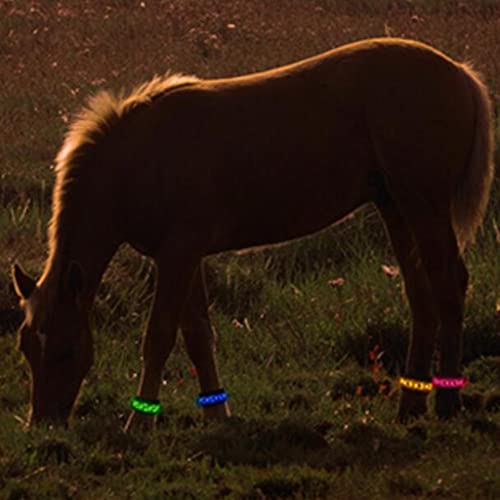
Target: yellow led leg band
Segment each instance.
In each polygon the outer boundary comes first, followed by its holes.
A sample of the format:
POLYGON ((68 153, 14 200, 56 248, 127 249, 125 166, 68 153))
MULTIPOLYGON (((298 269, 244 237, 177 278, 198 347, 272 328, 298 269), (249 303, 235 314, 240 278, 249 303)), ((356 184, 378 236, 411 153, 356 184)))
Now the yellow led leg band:
POLYGON ((432 382, 428 382, 402 377, 400 377, 400 383, 401 387, 412 390, 422 392, 428 392, 432 391, 433 387, 432 382))

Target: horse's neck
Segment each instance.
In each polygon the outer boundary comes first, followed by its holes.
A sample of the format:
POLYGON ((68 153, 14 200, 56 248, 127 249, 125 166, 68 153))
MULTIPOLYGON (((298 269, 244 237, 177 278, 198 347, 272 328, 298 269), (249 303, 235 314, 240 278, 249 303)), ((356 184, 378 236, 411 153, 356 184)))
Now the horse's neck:
POLYGON ((101 224, 97 219, 94 224, 78 224, 74 221, 72 230, 67 232, 61 231, 56 237, 56 241, 53 242, 54 248, 46 264, 46 268, 40 281, 40 286, 56 299, 55 295, 65 286, 65 282, 68 278, 68 272, 73 261, 83 270, 83 292, 82 299, 89 309, 94 301, 96 291, 106 267, 117 249, 119 243, 114 234, 101 224))

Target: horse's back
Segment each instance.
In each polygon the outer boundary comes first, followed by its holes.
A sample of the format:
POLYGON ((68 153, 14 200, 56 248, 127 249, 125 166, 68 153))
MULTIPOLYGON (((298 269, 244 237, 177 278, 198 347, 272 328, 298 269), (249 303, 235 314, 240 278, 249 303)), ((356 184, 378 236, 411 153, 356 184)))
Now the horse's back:
POLYGON ((210 251, 272 243, 305 235, 329 225, 361 205, 377 198, 379 184, 373 185, 374 173, 380 173, 391 189, 421 190, 428 197, 439 196, 453 185, 458 171, 463 168, 473 135, 474 106, 464 69, 445 55, 423 44, 396 39, 374 39, 348 45, 290 65, 242 77, 199 81, 170 94, 152 108, 156 113, 154 134, 149 134, 145 120, 142 132, 145 136, 170 138, 169 146, 165 149, 158 140, 150 149, 151 165, 162 165, 161 181, 154 188, 165 190, 157 196, 171 216, 182 206, 182 218, 211 240, 210 251))

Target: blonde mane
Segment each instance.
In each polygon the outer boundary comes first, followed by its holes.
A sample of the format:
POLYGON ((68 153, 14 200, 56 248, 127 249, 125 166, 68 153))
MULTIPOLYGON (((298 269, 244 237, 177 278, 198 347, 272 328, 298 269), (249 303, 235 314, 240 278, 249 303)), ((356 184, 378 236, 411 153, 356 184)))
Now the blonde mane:
POLYGON ((76 116, 69 128, 55 162, 56 180, 53 193, 52 214, 48 232, 48 258, 40 282, 44 281, 51 272, 57 274, 61 264, 62 248, 61 236, 68 233, 60 228, 71 225, 65 223, 64 209, 68 208, 68 191, 78 173, 85 166, 79 160, 94 145, 119 121, 123 119, 133 110, 170 91, 200 81, 195 76, 180 74, 167 74, 163 76, 156 76, 150 80, 134 88, 128 95, 122 91, 117 94, 107 91, 101 91, 89 99, 86 105, 76 116))
POLYGON ((171 90, 197 82, 198 78, 194 76, 181 74, 167 74, 163 76, 156 76, 152 79, 136 87, 128 95, 122 91, 118 94, 103 90, 90 97, 86 105, 77 115, 65 137, 63 145, 56 158, 56 171, 58 172, 66 167, 75 151, 86 144, 92 144, 110 128, 117 121, 139 106, 150 102, 155 98, 171 90))

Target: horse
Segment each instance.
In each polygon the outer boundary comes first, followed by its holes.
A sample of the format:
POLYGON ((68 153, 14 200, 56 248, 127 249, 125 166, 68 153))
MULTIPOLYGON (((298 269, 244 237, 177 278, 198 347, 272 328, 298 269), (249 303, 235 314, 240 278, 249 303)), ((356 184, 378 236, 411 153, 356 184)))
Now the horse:
MULTIPOLYGON (((102 91, 90 99, 73 121, 56 158, 56 174, 48 236, 48 257, 39 281, 35 281, 16 264, 13 268, 13 282, 26 316, 19 332, 19 346, 32 372, 30 423, 45 421, 67 424, 83 381, 94 359, 88 318, 102 274, 119 246, 125 242, 155 262, 156 276, 155 293, 141 347, 142 365, 137 397, 145 401, 157 401, 163 369, 180 328, 203 394, 217 394, 221 386, 214 333, 209 320, 203 262, 207 255, 289 241, 319 231, 366 204, 374 204, 381 215, 403 275, 412 323, 404 376, 423 381, 431 376, 434 349, 440 352, 435 374, 445 379, 461 377, 463 312, 468 275, 463 256, 483 219, 493 178, 493 138, 490 100, 485 84, 473 69, 420 42, 393 38, 373 38, 352 43, 288 65, 233 78, 203 79, 178 73, 157 77, 126 94, 102 91)), ((409 385, 402 386, 397 417, 403 419, 426 412, 426 394, 409 385)), ((434 411, 443 419, 457 414, 461 405, 458 387, 438 387, 434 411)), ((222 418, 231 415, 227 400, 202 407, 204 418, 222 418)), ((153 417, 133 410, 124 429, 153 427, 153 417)))

